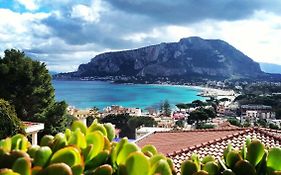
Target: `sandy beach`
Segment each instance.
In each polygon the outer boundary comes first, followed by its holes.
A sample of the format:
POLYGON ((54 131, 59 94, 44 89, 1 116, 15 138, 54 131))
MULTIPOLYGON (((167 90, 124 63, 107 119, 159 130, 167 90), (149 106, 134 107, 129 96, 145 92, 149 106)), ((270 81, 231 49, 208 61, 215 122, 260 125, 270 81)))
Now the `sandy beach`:
POLYGON ((199 90, 198 96, 207 97, 214 97, 218 99, 227 98, 231 100, 231 101, 235 101, 233 100, 240 94, 235 93, 234 90, 228 90, 213 88, 201 86, 183 85, 164 84, 163 84, 152 84, 150 85, 163 86, 171 86, 184 87, 199 90))

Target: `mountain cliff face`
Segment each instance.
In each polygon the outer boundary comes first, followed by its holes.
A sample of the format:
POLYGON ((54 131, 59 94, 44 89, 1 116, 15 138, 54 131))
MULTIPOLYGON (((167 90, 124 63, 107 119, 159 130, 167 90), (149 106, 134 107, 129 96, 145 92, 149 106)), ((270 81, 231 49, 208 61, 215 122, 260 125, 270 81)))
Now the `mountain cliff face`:
POLYGON ((100 76, 114 76, 123 75, 127 76, 156 77, 185 77, 192 76, 209 77, 232 78, 246 78, 257 77, 263 74, 258 63, 254 62, 252 59, 222 40, 207 40, 197 37, 183 38, 179 42, 171 43, 163 43, 137 49, 115 52, 104 53, 96 56, 87 64, 81 64, 76 72, 69 73, 70 76, 75 77, 100 76))

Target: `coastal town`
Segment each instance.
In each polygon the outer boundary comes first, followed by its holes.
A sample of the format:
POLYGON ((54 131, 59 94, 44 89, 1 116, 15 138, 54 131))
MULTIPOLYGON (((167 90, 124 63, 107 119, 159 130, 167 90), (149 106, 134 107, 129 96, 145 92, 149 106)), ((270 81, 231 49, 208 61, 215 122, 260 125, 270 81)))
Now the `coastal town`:
MULTIPOLYGON (((187 86, 200 90, 198 95, 206 98, 206 102, 196 100, 192 103, 198 102, 202 104, 185 107, 187 106, 180 104, 176 105, 173 107, 169 106, 169 112, 165 114, 164 110, 153 108, 143 109, 131 107, 125 107, 116 105, 108 106, 100 110, 96 108, 88 109, 79 109, 69 106, 66 111, 71 115, 87 124, 87 120, 93 120, 92 118, 101 120, 103 118, 110 115, 127 115, 137 117, 148 117, 153 119, 157 123, 153 126, 148 127, 144 125, 141 125, 135 128, 135 137, 131 138, 137 140, 145 135, 153 133, 157 131, 163 131, 182 130, 184 131, 198 129, 198 128, 205 129, 217 128, 216 129, 260 126, 265 123, 267 127, 280 128, 281 121, 278 117, 277 119, 272 107, 266 104, 246 104, 240 105, 238 101, 236 101, 237 97, 241 95, 237 91, 229 89, 225 89, 224 83, 219 81, 220 82, 208 82, 209 87, 195 86, 187 86), (206 118, 202 120, 202 124, 199 128, 195 120, 190 120, 192 113, 202 108, 211 110, 214 114, 214 116, 206 118), (213 103, 205 103, 211 101, 213 103)), ((243 88, 237 85, 234 89, 238 90, 243 88)), ((170 85, 167 83, 163 83, 160 85, 170 85)), ((272 96, 279 95, 273 92, 272 96)))
POLYGON ((258 1, 230 0, 64 0, 60 1, 26 0, 0 0, 0 175, 281 175, 281 4, 281 0, 258 1))

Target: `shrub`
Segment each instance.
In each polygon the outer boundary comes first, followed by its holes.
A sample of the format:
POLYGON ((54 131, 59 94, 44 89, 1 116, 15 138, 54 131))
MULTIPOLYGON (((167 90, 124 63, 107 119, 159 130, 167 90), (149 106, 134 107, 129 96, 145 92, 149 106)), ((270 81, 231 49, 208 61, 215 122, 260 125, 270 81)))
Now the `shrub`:
POLYGON ((201 123, 197 125, 196 128, 197 129, 210 129, 215 128, 215 125, 203 123, 201 123))
POLYGON ((237 126, 241 126, 240 121, 235 118, 228 118, 228 122, 232 125, 237 126))
POLYGON ((0 99, 0 138, 4 138, 10 136, 11 136, 17 133, 24 133, 24 128, 19 118, 17 118, 15 110, 13 106, 12 106, 6 101, 2 99, 0 99))

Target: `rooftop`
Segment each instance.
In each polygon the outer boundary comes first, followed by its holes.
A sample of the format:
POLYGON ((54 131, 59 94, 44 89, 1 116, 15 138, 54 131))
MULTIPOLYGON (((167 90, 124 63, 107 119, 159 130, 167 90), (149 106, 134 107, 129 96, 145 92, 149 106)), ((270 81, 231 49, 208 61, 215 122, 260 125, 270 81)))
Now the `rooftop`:
POLYGON ((269 110, 273 108, 271 106, 261 105, 241 105, 242 110, 243 109, 258 110, 264 110, 269 109, 269 110))
POLYGON ((194 153, 198 154, 201 158, 207 155, 212 155, 217 158, 222 156, 224 150, 230 142, 234 148, 240 148, 244 143, 246 138, 249 137, 252 139, 256 138, 264 143, 266 147, 273 147, 277 146, 280 147, 281 143, 281 131, 268 129, 258 128, 238 128, 234 129, 219 129, 203 130, 181 131, 156 132, 136 142, 140 146, 147 144, 154 144, 158 151, 164 153, 174 161, 175 167, 179 175, 180 167, 181 163, 188 158, 194 153))
POLYGON ((44 129, 44 125, 43 123, 39 123, 33 122, 24 121, 23 124, 26 128, 25 127, 25 132, 28 134, 36 132, 40 132, 39 131, 44 129))
POLYGON ((168 131, 154 132, 146 137, 142 138, 135 143, 141 147, 147 144, 152 144, 156 147, 158 151, 164 154, 172 153, 172 152, 187 148, 196 145, 213 140, 218 139, 222 137, 236 133, 243 130, 244 129, 237 128, 233 129, 229 128, 225 129, 216 129, 200 130, 178 131, 168 131))

